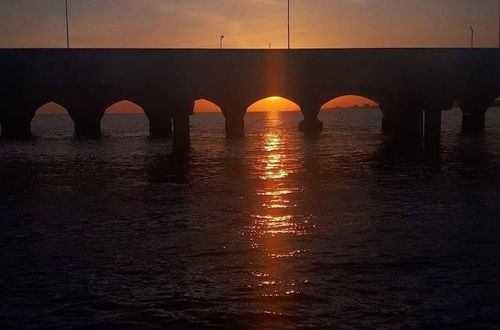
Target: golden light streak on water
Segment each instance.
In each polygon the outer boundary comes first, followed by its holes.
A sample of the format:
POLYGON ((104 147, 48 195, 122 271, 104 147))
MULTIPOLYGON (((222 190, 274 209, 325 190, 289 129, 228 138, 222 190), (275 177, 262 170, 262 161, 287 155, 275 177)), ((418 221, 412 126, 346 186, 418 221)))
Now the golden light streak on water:
POLYGON ((282 124, 279 114, 269 112, 268 116, 273 125, 269 127, 263 139, 261 160, 255 163, 256 176, 262 181, 255 193, 260 202, 257 213, 251 215, 252 223, 249 229, 250 244, 259 251, 263 251, 255 263, 259 268, 253 274, 260 292, 261 303, 267 306, 266 312, 270 314, 280 314, 280 302, 276 302, 271 308, 267 304, 274 299, 280 299, 293 296, 300 293, 300 284, 304 283, 304 279, 297 278, 286 270, 291 258, 300 258, 309 251, 299 249, 295 244, 297 236, 308 234, 309 218, 300 214, 297 204, 299 197, 303 190, 292 176, 296 172, 297 164, 300 160, 296 152, 292 152, 284 136, 275 128, 282 124))

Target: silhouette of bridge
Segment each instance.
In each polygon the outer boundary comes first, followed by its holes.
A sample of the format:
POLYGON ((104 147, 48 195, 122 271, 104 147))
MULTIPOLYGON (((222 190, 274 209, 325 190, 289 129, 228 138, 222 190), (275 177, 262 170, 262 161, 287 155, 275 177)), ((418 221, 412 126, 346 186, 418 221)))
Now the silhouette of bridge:
POLYGON ((398 141, 423 141, 427 145, 440 145, 441 111, 450 109, 457 101, 463 112, 463 133, 475 135, 484 129, 485 114, 493 100, 500 96, 500 49, 336 49, 280 50, 135 49, 2 49, 0 53, 0 119, 3 138, 26 138, 31 136, 30 123, 39 107, 49 102, 55 102, 66 108, 74 122, 76 138, 95 139, 101 136, 100 121, 109 106, 121 100, 129 100, 141 106, 149 120, 151 137, 173 137, 175 148, 189 149, 189 118, 192 113, 195 100, 206 99, 220 106, 226 121, 226 135, 231 137, 244 135, 244 116, 248 107, 256 101, 271 96, 280 96, 293 101, 300 106, 304 118, 298 127, 307 134, 317 134, 323 127, 317 117, 322 105, 334 98, 345 95, 359 95, 373 100, 378 103, 383 114, 382 131, 398 141))

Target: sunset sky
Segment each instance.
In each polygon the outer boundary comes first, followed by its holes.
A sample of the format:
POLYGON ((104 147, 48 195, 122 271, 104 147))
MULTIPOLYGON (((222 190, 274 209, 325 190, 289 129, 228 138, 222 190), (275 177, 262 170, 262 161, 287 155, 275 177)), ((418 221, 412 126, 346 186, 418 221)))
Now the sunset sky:
MULTIPOLYGON (((224 44, 226 48, 269 48, 284 48, 286 44, 286 0, 74 0, 69 0, 71 42, 73 47, 156 47, 216 48, 219 44, 218 35, 225 34, 224 44)), ((476 33, 476 46, 481 47, 496 47, 498 38, 498 0, 292 0, 292 48, 339 47, 466 47, 469 43, 469 26, 474 25, 476 33)), ((0 5, 0 47, 65 47, 64 0, 1 0, 0 5)))
MULTIPOLYGON (((218 36, 224 33, 226 47, 268 48, 270 42, 274 48, 286 47, 286 0, 77 0, 69 0, 71 24, 72 43, 76 47, 218 47, 218 36)), ((470 25, 476 26, 477 46, 495 46, 497 41, 498 21, 498 0, 292 0, 292 39, 294 47, 457 47, 468 46, 470 25)), ((1 0, 0 5, 0 47, 63 47, 65 42, 64 0, 1 0)))

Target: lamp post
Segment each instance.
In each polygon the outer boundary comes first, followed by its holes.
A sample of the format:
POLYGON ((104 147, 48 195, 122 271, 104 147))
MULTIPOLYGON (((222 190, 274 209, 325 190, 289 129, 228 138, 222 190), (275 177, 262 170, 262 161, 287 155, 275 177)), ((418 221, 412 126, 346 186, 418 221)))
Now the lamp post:
POLYGON ((222 35, 219 37, 220 43, 220 49, 223 49, 223 43, 224 35, 222 35))
POLYGON ((468 27, 470 28, 471 35, 469 36, 471 37, 470 42, 471 48, 474 48, 474 27, 472 26, 468 27))
POLYGON ((65 10, 66 28, 66 41, 67 47, 69 50, 70 46, 69 27, 68 9, 68 0, 65 0, 65 10))
POLYGON ((287 15, 288 23, 287 29, 288 27, 288 49, 292 48, 291 47, 291 43, 290 30, 290 0, 288 0, 288 11, 287 15))

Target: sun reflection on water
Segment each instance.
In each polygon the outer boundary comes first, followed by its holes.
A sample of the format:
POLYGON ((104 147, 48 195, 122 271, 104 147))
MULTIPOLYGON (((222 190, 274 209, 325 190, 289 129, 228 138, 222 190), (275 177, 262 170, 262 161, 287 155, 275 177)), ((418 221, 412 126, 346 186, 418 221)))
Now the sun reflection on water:
MULTIPOLYGON (((262 252, 256 265, 260 268, 252 274, 257 282, 260 297, 266 302, 273 297, 289 297, 300 293, 300 286, 309 280, 296 278, 291 270, 299 258, 303 258, 309 250, 297 248, 297 238, 310 233, 311 228, 309 216, 300 213, 298 203, 302 189, 294 176, 298 158, 297 153, 287 149, 287 144, 283 135, 272 127, 280 125, 281 118, 279 113, 268 113, 269 121, 272 125, 264 138, 260 159, 255 165, 260 183, 256 193, 260 203, 256 209, 256 213, 251 215, 252 224, 249 229, 249 240, 252 247, 262 252)), ((269 313, 277 313, 280 309, 278 305, 273 305, 273 308, 267 308, 269 313)))

